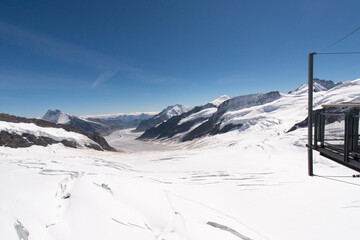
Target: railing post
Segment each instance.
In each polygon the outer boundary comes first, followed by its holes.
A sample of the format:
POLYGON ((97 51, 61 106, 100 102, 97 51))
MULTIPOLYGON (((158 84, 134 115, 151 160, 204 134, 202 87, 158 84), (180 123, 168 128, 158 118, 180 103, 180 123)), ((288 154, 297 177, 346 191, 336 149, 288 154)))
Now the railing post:
POLYGON ((309 176, 313 176, 313 153, 312 134, 313 112, 313 57, 316 53, 314 52, 309 54, 308 67, 308 174, 309 176))

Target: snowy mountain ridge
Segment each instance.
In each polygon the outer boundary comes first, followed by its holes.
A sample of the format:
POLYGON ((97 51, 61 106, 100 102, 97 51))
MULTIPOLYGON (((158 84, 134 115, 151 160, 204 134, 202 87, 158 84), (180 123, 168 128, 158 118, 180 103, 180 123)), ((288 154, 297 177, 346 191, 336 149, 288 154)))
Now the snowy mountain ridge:
POLYGON ((172 118, 156 127, 145 131, 138 139, 150 139, 155 138, 159 139, 164 138, 170 138, 174 137, 179 140, 184 141, 192 140, 209 134, 214 135, 227 132, 234 129, 243 126, 242 122, 231 121, 228 116, 222 117, 225 113, 253 106, 265 104, 280 98, 280 94, 277 91, 264 94, 251 94, 227 99, 228 97, 222 97, 225 101, 216 106, 211 103, 196 107, 192 110, 176 117, 172 118))
POLYGON ((21 117, 0 113, 0 146, 7 146, 15 148, 22 147, 29 147, 33 145, 47 146, 50 145, 60 143, 68 147, 77 148, 92 148, 98 150, 116 150, 109 146, 105 139, 97 135, 95 135, 80 128, 65 124, 59 124, 40 119, 32 119, 21 117))
POLYGON ((174 116, 177 116, 192 109, 192 107, 185 106, 183 105, 178 104, 170 106, 167 107, 159 113, 153 117, 156 119, 160 118, 164 116, 168 119, 174 116))
MULTIPOLYGON (((146 130, 138 139, 154 139, 163 140, 167 139, 177 141, 187 141, 201 138, 205 136, 221 134, 236 130, 237 131, 244 131, 252 129, 256 131, 262 131, 271 127, 277 128, 284 132, 294 128, 294 124, 304 120, 307 115, 307 85, 305 84, 294 91, 287 94, 281 94, 277 92, 244 95, 231 98, 223 102, 216 108, 214 105, 206 108, 195 107, 193 111, 180 115, 174 119, 170 119, 154 128, 146 130)), ((321 108, 322 104, 331 103, 350 102, 360 102, 359 89, 359 80, 345 82, 335 83, 331 81, 320 80, 316 79, 315 82, 314 103, 314 109, 321 108)))
POLYGON ((144 131, 150 128, 154 127, 171 118, 175 116, 177 116, 189 111, 193 108, 192 107, 184 106, 185 105, 175 104, 177 105, 172 105, 167 107, 161 111, 161 112, 150 118, 145 120, 141 121, 137 127, 136 130, 138 132, 144 131))

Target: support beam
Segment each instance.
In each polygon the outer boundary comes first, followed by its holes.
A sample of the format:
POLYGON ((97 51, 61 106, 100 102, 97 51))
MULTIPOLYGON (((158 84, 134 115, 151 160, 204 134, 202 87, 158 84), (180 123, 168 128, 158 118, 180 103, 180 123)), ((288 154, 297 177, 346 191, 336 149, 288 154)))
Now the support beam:
POLYGON ((312 135, 313 111, 313 57, 316 53, 314 52, 309 54, 308 71, 308 145, 307 143, 308 151, 308 174, 309 176, 313 176, 313 150, 312 135))

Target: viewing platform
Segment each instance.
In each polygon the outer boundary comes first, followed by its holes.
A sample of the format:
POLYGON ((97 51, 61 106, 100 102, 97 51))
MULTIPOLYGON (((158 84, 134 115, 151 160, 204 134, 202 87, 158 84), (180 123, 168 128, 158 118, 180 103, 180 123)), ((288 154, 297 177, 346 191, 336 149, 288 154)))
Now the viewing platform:
POLYGON ((313 144, 312 149, 318 151, 322 155, 334 161, 357 171, 360 171, 360 157, 359 134, 359 115, 360 103, 346 103, 321 105, 324 108, 319 111, 314 111, 314 131, 313 144))

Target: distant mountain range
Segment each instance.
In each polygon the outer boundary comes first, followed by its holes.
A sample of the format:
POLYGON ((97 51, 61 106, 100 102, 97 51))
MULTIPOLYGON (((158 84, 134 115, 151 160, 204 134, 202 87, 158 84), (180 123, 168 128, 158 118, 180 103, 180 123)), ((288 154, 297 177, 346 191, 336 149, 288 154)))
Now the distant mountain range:
MULTIPOLYGON (((210 135, 215 135, 224 133, 235 130, 243 131, 256 125, 260 129, 281 123, 276 114, 295 114, 300 113, 300 109, 291 111, 291 106, 299 104, 295 101, 302 101, 307 98, 308 84, 303 84, 297 89, 286 94, 281 94, 277 91, 266 93, 251 94, 228 99, 225 97, 218 106, 214 105, 214 101, 201 106, 194 107, 192 110, 173 117, 152 128, 146 130, 138 139, 142 140, 157 139, 171 139, 184 142, 210 135)), ((348 86, 358 86, 359 80, 335 83, 327 80, 314 79, 314 90, 317 101, 314 103, 314 107, 318 109, 325 103, 336 103, 346 99, 357 102, 360 102, 360 96, 358 93, 354 95, 348 93, 348 86)), ((291 128, 289 125, 288 132, 298 128, 307 126, 307 119, 295 123, 291 128)), ((307 106, 306 100, 301 111, 306 110, 307 106)))
POLYGON ((224 133, 243 126, 245 122, 239 121, 239 122, 233 120, 235 119, 229 116, 229 112, 268 103, 280 98, 280 92, 271 92, 266 94, 253 94, 231 98, 226 96, 222 96, 210 103, 200 106, 195 107, 190 111, 175 117, 173 117, 167 121, 162 123, 156 127, 146 130, 138 139, 169 138, 174 137, 176 134, 178 140, 187 141, 207 135, 214 135, 220 133, 224 133))
MULTIPOLYGON (((269 112, 273 111, 273 107, 271 103, 277 101, 285 95, 275 92, 252 94, 231 98, 227 95, 223 95, 208 103, 200 106, 193 107, 189 107, 178 104, 166 107, 159 113, 154 115, 148 113, 126 114, 98 115, 78 117, 64 113, 59 110, 50 110, 44 115, 43 119, 51 122, 65 124, 77 127, 90 132, 96 135, 106 135, 116 130, 128 128, 136 128, 135 131, 140 132, 144 132, 138 139, 142 140, 153 139, 173 139, 179 141, 188 141, 208 135, 214 135, 228 132, 237 129, 244 129, 251 125, 255 124, 262 119, 256 111, 269 112), (249 116, 249 112, 254 115, 248 119, 243 116, 249 116), (258 110, 253 111, 254 108, 258 110)), ((321 92, 328 91, 342 85, 328 80, 314 79, 314 92, 321 92)), ((289 95, 294 96, 305 94, 308 87, 306 83, 293 91, 289 92, 289 95)), ((306 119, 297 123, 290 129, 291 131, 299 127, 307 125, 306 119)))
MULTIPOLYGON (((324 80, 316 78, 314 78, 313 83, 313 91, 315 92, 326 91, 331 89, 341 84, 341 82, 335 83, 333 81, 329 80, 324 80)), ((307 82, 306 84, 301 85, 300 87, 293 91, 290 91, 289 94, 293 93, 300 94, 306 92, 307 92, 308 86, 307 82)))
MULTIPOLYGON (((307 104, 307 83, 286 94, 282 94, 276 91, 265 93, 250 94, 231 98, 225 95, 201 106, 191 107, 184 106, 179 104, 167 107, 162 111, 155 115, 148 113, 109 115, 101 115, 77 117, 57 110, 50 110, 40 119, 29 119, 0 113, 0 146, 26 147, 33 145, 45 146, 56 143, 61 143, 70 147, 88 147, 100 150, 113 150, 101 136, 107 135, 116 130, 127 128, 136 128, 136 131, 143 132, 138 139, 143 140, 162 140, 167 139, 183 142, 233 131, 245 131, 249 129, 262 130, 279 125, 283 130, 284 126, 288 129, 280 131, 289 132, 294 131, 299 128, 307 126, 306 112, 307 104), (69 137, 66 132, 51 129, 61 129, 75 133, 69 137), (85 137, 75 134, 81 134, 85 137)), ((314 109, 320 109, 322 104, 346 102, 360 102, 359 87, 360 89, 360 80, 335 83, 330 81, 314 79, 314 109)))
POLYGON ((65 124, 83 129, 83 130, 88 131, 94 134, 103 136, 109 134, 113 131, 128 128, 134 128, 140 123, 142 119, 146 119, 152 116, 147 114, 114 116, 110 117, 93 116, 79 117, 68 114, 63 112, 59 110, 48 110, 46 114, 41 118, 44 120, 55 123, 60 124, 65 124))
POLYGON ((130 123, 134 121, 137 121, 146 120, 152 117, 157 114, 159 113, 157 112, 142 112, 138 113, 124 113, 112 114, 94 115, 90 115, 82 116, 79 118, 86 119, 95 119, 114 120, 120 120, 126 123, 130 123))
POLYGON ((94 134, 104 136, 109 134, 114 131, 129 128, 136 128, 136 131, 144 131, 161 123, 165 121, 174 116, 176 116, 191 109, 191 107, 189 107, 177 104, 178 105, 169 106, 157 114, 148 113, 126 114, 93 115, 83 116, 79 117, 68 114, 63 112, 59 110, 48 110, 46 114, 42 118, 43 120, 58 124, 65 124, 83 129, 83 130, 88 131, 94 134))

